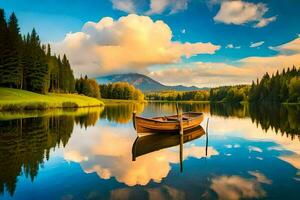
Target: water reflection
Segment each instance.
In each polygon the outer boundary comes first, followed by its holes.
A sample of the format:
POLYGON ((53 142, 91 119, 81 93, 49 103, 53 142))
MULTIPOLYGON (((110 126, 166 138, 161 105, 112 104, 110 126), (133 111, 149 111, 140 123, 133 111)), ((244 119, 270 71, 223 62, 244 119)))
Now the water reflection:
POLYGON ((210 113, 213 117, 214 115, 218 116, 229 117, 233 117, 242 118, 249 117, 249 112, 248 105, 246 104, 234 103, 236 104, 220 103, 214 103, 210 104, 210 113))
POLYGON ((17 178, 22 172, 33 181, 38 172, 40 166, 44 161, 44 156, 48 161, 50 149, 58 145, 66 145, 73 130, 73 119, 69 116, 60 116, 62 117, 40 118, 35 118, 21 119, 9 121, 1 121, 1 128, 0 139, 1 143, 0 148, 0 175, 1 179, 0 186, 2 191, 6 188, 12 196, 16 186, 17 178))
MULTIPOLYGON (((199 126, 189 130, 185 131, 184 130, 184 135, 180 135, 177 133, 167 133, 155 134, 139 137, 136 138, 135 141, 132 146, 132 160, 135 161, 137 157, 145 155, 163 149, 179 145, 180 153, 179 152, 180 164, 180 170, 182 173, 183 169, 183 163, 182 165, 183 157, 183 143, 185 143, 199 138, 205 134, 205 132, 203 128, 199 125, 199 126)), ((207 155, 207 148, 205 154, 207 155)), ((206 147, 207 147, 207 143, 206 142, 206 147)))
MULTIPOLYGON (((91 173, 96 172, 100 178, 105 179, 115 178, 120 182, 130 186, 139 185, 147 185, 151 180, 157 183, 161 182, 162 179, 166 177, 171 169, 171 163, 180 163, 178 148, 171 148, 163 149, 147 154, 132 162, 131 151, 133 142, 136 136, 131 124, 118 127, 114 126, 111 122, 107 123, 103 123, 98 127, 93 127, 88 129, 90 137, 86 138, 82 130, 76 130, 64 152, 65 159, 72 161, 78 162, 86 173, 91 173)), ((184 149, 182 160, 184 160, 190 157, 200 158, 205 156, 205 146, 189 146, 184 149)), ((216 150, 209 146, 208 152, 209 156, 216 155, 218 154, 216 150)), ((142 141, 146 142, 143 138, 142 141)))
POLYGON ((233 200, 242 199, 249 199, 266 197, 266 192, 262 187, 261 183, 267 184, 271 184, 273 182, 264 176, 266 175, 264 175, 259 172, 254 171, 250 171, 249 174, 256 178, 246 178, 239 176, 236 175, 232 176, 222 176, 214 177, 212 180, 211 189, 215 191, 221 199, 229 199, 233 200))
MULTIPOLYGON (((220 116, 228 118, 234 118, 232 117, 243 118, 249 118, 267 132, 269 129, 273 130, 277 133, 288 136, 292 141, 296 138, 300 140, 300 105, 289 105, 267 104, 225 104, 221 103, 211 104, 187 103, 179 103, 179 107, 185 112, 189 111, 202 112, 209 114, 212 116, 220 116)), ((176 104, 172 103, 149 103, 151 108, 148 112, 142 114, 146 116, 151 116, 151 113, 168 114, 176 113, 176 104)))
POLYGON ((296 136, 300 140, 300 105, 291 105, 289 106, 285 105, 281 106, 277 104, 263 104, 259 105, 253 104, 249 104, 249 110, 250 116, 253 121, 260 124, 262 128, 267 131, 270 129, 275 130, 276 134, 277 133, 285 134, 293 140, 296 136))
POLYGON ((139 114, 142 113, 146 104, 144 103, 126 103, 122 104, 109 104, 105 106, 105 110, 102 112, 100 117, 103 119, 106 119, 110 121, 124 124, 129 122, 132 118, 132 115, 133 111, 136 111, 138 115, 139 114))
MULTIPOLYGON (((10 120, 0 120, 0 194, 6 189, 12 196, 14 192, 17 184, 17 177, 23 174, 33 182, 41 166, 43 165, 45 161, 49 160, 51 149, 59 148, 60 146, 65 147, 69 140, 73 131, 74 122, 83 126, 87 127, 94 124, 98 120, 101 109, 99 108, 71 110, 57 113, 59 115, 46 115, 45 117, 16 119, 10 120)), ((14 113, 9 116, 17 115, 14 113)))
POLYGON ((110 105, 105 108, 101 108, 70 110, 56 110, 52 112, 14 113, 0 113, 0 197, 6 199, 62 199, 66 198, 81 199, 87 198, 94 199, 117 199, 121 198, 162 199, 172 198, 183 199, 196 199, 200 197, 206 199, 226 198, 235 199, 260 198, 283 198, 290 199, 299 196, 297 189, 300 185, 300 130, 299 123, 300 106, 261 105, 191 104, 179 104, 184 111, 191 111, 204 112, 206 116, 210 118, 210 142, 206 154, 205 137, 201 137, 204 133, 203 128, 194 134, 184 136, 181 142, 179 137, 174 135, 164 136, 159 135, 137 140, 133 146, 136 136, 131 120, 133 110, 137 110, 142 116, 153 116, 176 113, 176 105, 171 103, 151 103, 138 105, 128 104, 110 105), (186 173, 179 173, 182 162, 186 173), (54 177, 55 172, 60 175, 54 177))

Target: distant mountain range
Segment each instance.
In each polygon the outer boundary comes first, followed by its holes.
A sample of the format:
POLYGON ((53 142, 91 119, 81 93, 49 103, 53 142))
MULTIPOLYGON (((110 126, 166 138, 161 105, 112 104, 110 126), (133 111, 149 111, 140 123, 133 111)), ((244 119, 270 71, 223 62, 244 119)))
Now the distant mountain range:
POLYGON ((181 91, 187 91, 202 90, 206 90, 209 88, 199 88, 195 86, 189 86, 191 87, 181 85, 173 86, 168 86, 161 83, 145 75, 136 73, 130 73, 126 74, 122 74, 110 75, 98 77, 96 79, 99 84, 103 84, 119 82, 127 82, 133 85, 141 90, 145 92, 156 91, 164 91, 168 90, 181 91))

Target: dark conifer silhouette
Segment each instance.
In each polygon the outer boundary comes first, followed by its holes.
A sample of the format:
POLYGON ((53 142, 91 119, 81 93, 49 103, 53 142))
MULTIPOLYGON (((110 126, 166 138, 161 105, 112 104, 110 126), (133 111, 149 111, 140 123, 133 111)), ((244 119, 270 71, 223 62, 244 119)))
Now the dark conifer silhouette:
POLYGON ((48 92, 75 92, 75 81, 72 69, 66 55, 64 55, 62 60, 55 55, 52 55, 49 43, 47 46, 41 44, 39 37, 35 29, 33 29, 31 33, 22 37, 16 15, 12 13, 8 21, 6 22, 4 10, 0 8, 0 86, 14 88, 23 89, 44 94, 48 92))

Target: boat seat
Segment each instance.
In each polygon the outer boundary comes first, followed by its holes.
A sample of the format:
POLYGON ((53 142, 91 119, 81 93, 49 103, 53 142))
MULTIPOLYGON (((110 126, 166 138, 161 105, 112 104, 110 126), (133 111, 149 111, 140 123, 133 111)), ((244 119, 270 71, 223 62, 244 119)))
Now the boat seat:
MULTIPOLYGON (((169 117, 165 116, 164 118, 165 118, 170 121, 177 121, 178 119, 178 117, 169 117)), ((182 117, 183 120, 187 120, 190 118, 184 117, 182 117)))

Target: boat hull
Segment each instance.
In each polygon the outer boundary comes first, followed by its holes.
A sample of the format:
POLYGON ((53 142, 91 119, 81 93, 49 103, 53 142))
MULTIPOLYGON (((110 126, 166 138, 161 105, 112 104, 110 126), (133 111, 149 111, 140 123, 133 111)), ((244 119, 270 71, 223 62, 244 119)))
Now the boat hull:
MULTIPOLYGON (((168 116, 160 118, 146 118, 135 116, 134 123, 136 130, 139 135, 146 135, 160 133, 179 133, 181 127, 180 126, 180 122, 177 117, 178 116, 174 115, 172 116, 168 116), (168 120, 163 120, 161 119, 166 119, 168 120)), ((185 131, 193 128, 200 125, 200 124, 203 120, 204 117, 202 113, 184 113, 183 116, 187 119, 182 121, 183 130, 185 131), (193 115, 193 117, 188 117, 189 115, 193 115)))

